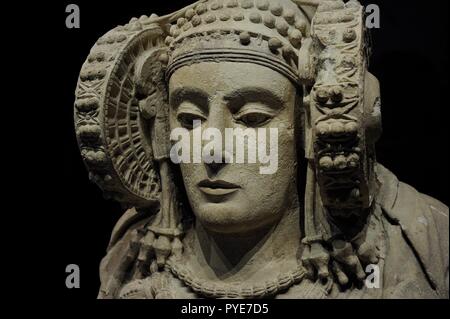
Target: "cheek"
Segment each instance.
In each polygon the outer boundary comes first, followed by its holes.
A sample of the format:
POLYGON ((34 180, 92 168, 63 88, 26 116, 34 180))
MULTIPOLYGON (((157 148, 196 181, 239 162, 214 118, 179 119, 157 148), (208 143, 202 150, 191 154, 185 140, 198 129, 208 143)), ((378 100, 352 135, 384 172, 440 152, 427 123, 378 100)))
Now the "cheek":
POLYGON ((269 126, 278 128, 278 166, 275 174, 260 174, 260 166, 266 166, 269 164, 261 164, 241 165, 232 170, 238 175, 241 183, 244 187, 245 197, 249 208, 253 210, 266 209, 275 212, 285 203, 287 198, 295 195, 291 194, 296 191, 297 163, 297 153, 295 145, 296 140, 294 126, 291 119, 287 120, 279 119, 277 123, 269 126))
POLYGON ((180 126, 176 118, 176 113, 170 106, 169 115, 169 124, 170 130, 172 130, 176 128, 180 127, 180 126))
POLYGON ((180 169, 185 190, 186 190, 187 198, 192 209, 195 215, 197 215, 197 211, 199 207, 199 205, 203 202, 201 193, 196 184, 198 182, 198 178, 195 177, 198 176, 202 173, 199 170, 199 164, 180 164, 180 169))
POLYGON ((198 182, 198 178, 195 177, 201 176, 202 164, 186 163, 181 163, 180 166, 181 171, 183 180, 184 183, 188 192, 192 192, 193 188, 194 190, 197 182, 198 182))
POLYGON ((289 165, 296 161, 297 152, 296 149, 296 135, 294 119, 294 112, 293 108, 289 107, 281 112, 272 122, 270 126, 278 129, 278 152, 279 164, 287 163, 289 165))
POLYGON ((278 128, 278 167, 276 173, 269 175, 257 175, 263 180, 263 184, 266 191, 273 199, 276 198, 279 200, 287 195, 286 194, 292 187, 295 183, 297 174, 297 160, 296 137, 293 120, 288 112, 282 113, 272 127, 278 128))
POLYGON ((280 166, 284 163, 290 165, 297 160, 296 137, 295 131, 293 123, 289 122, 290 123, 284 123, 287 125, 282 125, 279 131, 278 145, 279 161, 280 166))

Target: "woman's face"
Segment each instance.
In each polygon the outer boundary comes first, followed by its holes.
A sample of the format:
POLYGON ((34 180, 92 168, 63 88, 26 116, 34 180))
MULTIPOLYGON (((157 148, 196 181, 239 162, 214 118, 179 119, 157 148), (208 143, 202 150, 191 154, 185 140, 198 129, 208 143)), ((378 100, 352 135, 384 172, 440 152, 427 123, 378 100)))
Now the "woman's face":
POLYGON ((297 189, 296 185, 297 163, 296 139, 294 130, 296 90, 293 84, 283 75, 266 67, 248 63, 222 62, 203 62, 179 68, 171 78, 169 83, 170 101, 170 130, 184 128, 190 138, 190 163, 180 163, 182 175, 189 201, 196 218, 203 226, 211 231, 222 233, 237 233, 254 230, 276 223, 285 211, 297 203, 297 189), (195 164, 192 152, 197 147, 205 147, 211 140, 194 140, 195 130, 204 132, 209 128, 215 128, 216 133, 220 132, 222 137, 222 156, 216 157, 216 161, 222 159, 221 163, 212 163, 203 155, 200 162, 195 164), (226 129, 249 129, 256 133, 256 151, 248 139, 243 139, 230 148, 225 147, 226 129), (259 155, 262 150, 266 155, 271 154, 272 169, 262 173, 261 168, 270 166, 267 161, 263 163, 259 155), (242 145, 245 156, 244 163, 236 163, 236 154, 242 145), (256 162, 249 161, 248 154, 249 149, 255 151, 256 162), (201 121, 201 127, 193 128, 193 120, 201 121), (260 138, 261 132, 266 132, 266 145, 260 138), (225 158, 231 159, 233 163, 225 163, 225 158), (198 142, 202 145, 192 145, 198 142))

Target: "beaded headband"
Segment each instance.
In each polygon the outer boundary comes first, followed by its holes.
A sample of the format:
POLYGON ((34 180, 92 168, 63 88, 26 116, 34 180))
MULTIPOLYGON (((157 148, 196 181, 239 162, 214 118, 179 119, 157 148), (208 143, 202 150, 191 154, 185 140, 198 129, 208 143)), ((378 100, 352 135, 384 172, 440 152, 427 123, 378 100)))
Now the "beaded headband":
POLYGON ((167 80, 179 68, 190 64, 208 61, 225 61, 254 63, 268 67, 286 76, 295 83, 299 82, 298 67, 298 58, 303 39, 309 36, 309 21, 305 13, 295 4, 290 0, 279 0, 275 1, 261 0, 207 0, 200 3, 194 8, 187 10, 184 16, 178 19, 176 24, 171 27, 170 34, 165 41, 170 50, 170 57, 166 74, 167 80))

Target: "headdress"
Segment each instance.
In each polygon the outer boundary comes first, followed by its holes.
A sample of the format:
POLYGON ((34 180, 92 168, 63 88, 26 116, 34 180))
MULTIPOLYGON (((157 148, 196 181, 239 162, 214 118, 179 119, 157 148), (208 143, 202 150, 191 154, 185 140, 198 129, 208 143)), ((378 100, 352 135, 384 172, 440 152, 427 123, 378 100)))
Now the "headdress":
POLYGON ((214 0, 199 3, 196 7, 187 10, 185 16, 178 19, 176 24, 170 27, 170 35, 166 39, 166 43, 171 50, 171 56, 167 70, 168 78, 180 67, 202 61, 223 61, 248 62, 262 65, 273 69, 288 77, 297 85, 299 84, 298 63, 298 57, 303 38, 309 36, 309 22, 304 12, 299 9, 291 0, 272 1, 264 0, 214 0))
MULTIPOLYGON (((82 68, 76 92, 75 115, 78 142, 91 179, 103 189, 106 195, 128 206, 142 208, 142 212, 158 212, 152 223, 143 231, 136 231, 127 260, 138 260, 137 277, 163 266, 167 257, 181 252, 182 227, 176 192, 167 163, 169 144, 167 121, 168 103, 165 83, 178 68, 203 61, 229 61, 254 63, 268 67, 288 77, 295 85, 303 87, 306 116, 304 126, 306 131, 304 144, 308 163, 307 184, 305 198, 305 236, 302 241, 310 248, 305 251, 305 266, 315 266, 323 276, 331 255, 341 262, 353 262, 354 253, 350 245, 333 245, 342 241, 351 242, 356 235, 351 224, 344 222, 352 217, 365 218, 373 200, 377 187, 373 168, 375 161, 374 144, 380 133, 380 106, 378 82, 367 70, 365 31, 363 7, 356 1, 284 0, 203 0, 167 16, 142 16, 112 30, 98 40, 82 68), (334 247, 330 253, 322 247, 334 247), (146 260, 157 259, 149 266, 146 260)), ((358 256, 374 256, 375 248, 363 241, 355 246, 358 256)))

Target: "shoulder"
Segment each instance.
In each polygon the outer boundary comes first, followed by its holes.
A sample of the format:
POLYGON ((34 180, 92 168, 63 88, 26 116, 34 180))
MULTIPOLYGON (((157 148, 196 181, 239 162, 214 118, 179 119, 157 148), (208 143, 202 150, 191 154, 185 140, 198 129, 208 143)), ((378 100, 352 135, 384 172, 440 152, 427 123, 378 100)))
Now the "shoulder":
POLYGON ((151 214, 140 212, 133 208, 126 211, 119 220, 113 230, 106 255, 102 260, 100 266, 100 277, 101 285, 99 294, 99 298, 112 298, 116 297, 118 290, 122 284, 125 276, 124 269, 126 269, 128 264, 134 263, 134 256, 138 253, 136 245, 131 245, 136 239, 136 231, 143 228, 151 218, 151 214))
POLYGON ((403 234, 410 245, 427 275, 432 286, 442 297, 448 297, 449 263, 449 211, 448 207, 439 201, 421 193, 412 187, 399 181, 392 172, 378 164, 376 170, 377 177, 380 187, 377 201, 383 209, 384 213, 389 221, 400 226, 403 234))

